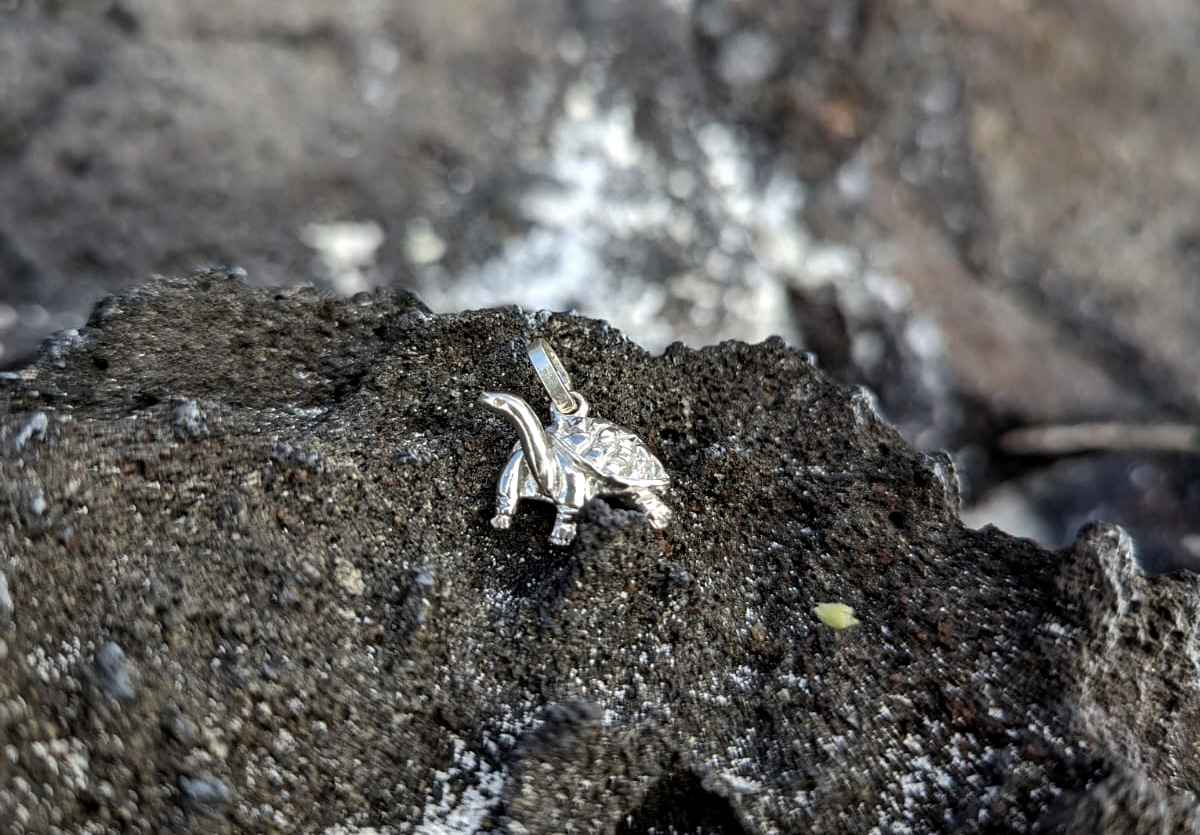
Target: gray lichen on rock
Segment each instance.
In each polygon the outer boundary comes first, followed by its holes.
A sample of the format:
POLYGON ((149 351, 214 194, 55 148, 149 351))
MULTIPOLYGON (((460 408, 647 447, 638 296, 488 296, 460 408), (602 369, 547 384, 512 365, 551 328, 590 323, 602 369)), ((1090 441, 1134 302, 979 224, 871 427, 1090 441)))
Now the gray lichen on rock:
POLYGON ((958 522, 954 479, 944 459, 917 453, 852 395, 779 340, 649 354, 602 323, 568 315, 529 317, 511 308, 433 317, 414 297, 383 292, 341 300, 310 290, 256 290, 219 271, 152 283, 104 306, 75 340, 1 383, 0 412, 8 438, 40 411, 54 430, 0 460, 0 565, 19 614, 1 631, 9 652, 0 661, 0 817, 25 833, 83 826, 180 831, 561 832, 721 831, 726 832, 1098 831, 1198 831, 1198 591, 1195 577, 1140 577, 1120 529, 1092 526, 1063 554, 958 522), (571 549, 547 548, 552 509, 526 508, 506 532, 490 527, 495 476, 513 442, 509 430, 474 405, 480 390, 508 390, 542 403, 523 345, 535 335, 551 340, 596 410, 640 436, 673 474, 671 527, 659 533, 637 511, 592 501, 571 549), (834 633, 809 614, 830 599, 852 606, 862 624, 834 633), (180 403, 220 416, 221 432, 180 432, 180 403), (44 492, 46 513, 27 513, 30 484, 44 492))

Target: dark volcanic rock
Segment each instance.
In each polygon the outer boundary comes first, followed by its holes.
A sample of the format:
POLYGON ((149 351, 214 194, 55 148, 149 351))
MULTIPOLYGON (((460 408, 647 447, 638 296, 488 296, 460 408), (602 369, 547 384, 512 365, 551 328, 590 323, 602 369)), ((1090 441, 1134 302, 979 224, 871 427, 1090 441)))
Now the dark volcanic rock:
POLYGON ((81 829, 87 821, 109 831, 504 832, 775 832, 1196 831, 1200 713, 1196 662, 1199 594, 1195 577, 1143 579, 1120 529, 1095 525, 1063 554, 958 523, 954 473, 944 458, 917 453, 874 414, 870 397, 832 383, 783 342, 670 350, 655 359, 600 321, 506 309, 433 317, 409 296, 380 293, 339 301, 311 290, 253 291, 234 277, 212 272, 188 281, 161 281, 103 304, 88 326, 4 381, 0 566, 11 600, 0 634, 0 819, 15 833, 81 829), (673 473, 671 527, 655 532, 638 512, 593 501, 571 548, 547 547, 552 510, 525 506, 506 532, 490 528, 495 481, 514 439, 510 427, 474 403, 480 390, 510 390, 545 405, 523 347, 535 335, 552 341, 597 412, 637 432, 673 473), (853 605, 862 625, 837 633, 810 614, 828 600, 853 605), (40 437, 25 431, 39 413, 40 437))

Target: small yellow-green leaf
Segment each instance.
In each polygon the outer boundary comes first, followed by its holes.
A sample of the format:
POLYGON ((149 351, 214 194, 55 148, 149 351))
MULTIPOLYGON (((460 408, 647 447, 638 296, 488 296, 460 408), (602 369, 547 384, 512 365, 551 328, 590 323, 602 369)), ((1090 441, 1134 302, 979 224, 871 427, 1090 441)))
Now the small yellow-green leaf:
POLYGON ((854 609, 847 604, 835 602, 820 603, 814 607, 813 611, 820 621, 831 628, 839 630, 845 629, 859 625, 860 621, 854 616, 854 609))

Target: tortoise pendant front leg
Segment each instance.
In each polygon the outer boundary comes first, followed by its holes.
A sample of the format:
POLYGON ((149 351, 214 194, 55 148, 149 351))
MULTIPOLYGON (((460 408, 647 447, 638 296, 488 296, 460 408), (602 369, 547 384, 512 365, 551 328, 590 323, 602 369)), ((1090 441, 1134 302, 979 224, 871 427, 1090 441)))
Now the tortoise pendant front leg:
POLYGON ((506 529, 510 527, 520 499, 520 487, 522 479, 522 465, 524 458, 521 453, 517 452, 511 456, 498 481, 496 500, 496 513, 490 522, 495 529, 506 529))

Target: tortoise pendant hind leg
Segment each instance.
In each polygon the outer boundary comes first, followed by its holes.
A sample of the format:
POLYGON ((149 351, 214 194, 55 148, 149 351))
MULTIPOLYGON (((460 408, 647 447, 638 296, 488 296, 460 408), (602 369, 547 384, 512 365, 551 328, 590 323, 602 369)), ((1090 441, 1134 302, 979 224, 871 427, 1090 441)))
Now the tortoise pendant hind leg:
POLYGON ((670 509, 660 500, 658 496, 649 490, 641 490, 633 493, 633 501, 646 515, 653 527, 657 529, 665 529, 670 517, 670 509))
POLYGON ((557 510, 555 522, 549 538, 552 544, 560 546, 569 545, 575 538, 577 530, 578 509, 560 505, 557 510))

